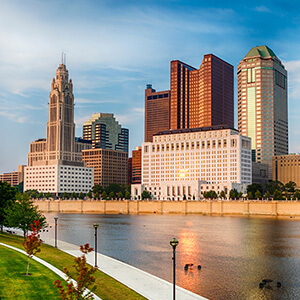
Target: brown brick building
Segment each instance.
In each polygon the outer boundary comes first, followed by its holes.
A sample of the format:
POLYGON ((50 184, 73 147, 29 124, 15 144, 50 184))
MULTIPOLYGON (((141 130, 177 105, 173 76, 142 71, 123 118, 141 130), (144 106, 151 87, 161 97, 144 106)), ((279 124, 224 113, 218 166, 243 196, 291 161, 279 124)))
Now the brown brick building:
POLYGON ((273 163, 273 176, 272 176, 274 181, 278 180, 284 184, 289 183, 287 182, 291 181, 295 182, 297 187, 300 187, 300 155, 298 154, 291 154, 287 155, 273 156, 272 165, 273 163))
POLYGON ((132 153, 132 184, 139 184, 141 183, 142 173, 142 148, 140 147, 136 147, 136 150, 133 150, 132 153))
POLYGON ((169 90, 156 92, 156 90, 152 88, 152 84, 147 84, 145 91, 145 134, 144 136, 145 142, 152 142, 153 135, 161 131, 168 130, 169 128, 169 110, 170 92, 169 90))
POLYGON ((6 173, 0 174, 0 181, 4 181, 8 182, 11 186, 16 186, 20 184, 20 183, 24 181, 24 168, 27 166, 23 165, 19 165, 18 167, 18 171, 14 171, 10 173, 6 173))
POLYGON ((128 180, 128 153, 123 151, 119 151, 99 148, 100 149, 90 149, 82 151, 82 160, 86 163, 87 167, 91 167, 94 168, 94 185, 99 184, 103 187, 106 187, 113 183, 118 184, 127 184, 128 180))
POLYGON ((177 129, 206 127, 224 124, 234 127, 234 106, 233 73, 233 66, 217 57, 212 54, 206 54, 199 69, 196 69, 178 60, 171 61, 171 80, 170 84, 171 88, 170 99, 170 129, 177 129))

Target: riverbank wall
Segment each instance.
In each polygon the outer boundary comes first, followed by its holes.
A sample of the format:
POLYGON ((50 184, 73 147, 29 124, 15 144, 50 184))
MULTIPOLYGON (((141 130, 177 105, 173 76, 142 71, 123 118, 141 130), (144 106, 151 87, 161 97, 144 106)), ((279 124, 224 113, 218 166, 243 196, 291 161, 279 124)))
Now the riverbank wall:
POLYGON ((41 212, 48 213, 52 212, 59 213, 77 213, 110 214, 192 214, 215 215, 242 215, 246 216, 255 215, 282 216, 300 216, 300 201, 170 201, 112 200, 34 200, 34 203, 41 212))

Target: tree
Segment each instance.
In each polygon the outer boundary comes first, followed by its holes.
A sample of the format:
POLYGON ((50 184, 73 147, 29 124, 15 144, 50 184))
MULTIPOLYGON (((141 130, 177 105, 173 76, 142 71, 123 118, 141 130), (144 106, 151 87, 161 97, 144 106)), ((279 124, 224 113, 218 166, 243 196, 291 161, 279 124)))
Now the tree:
POLYGON ((252 200, 253 199, 253 195, 252 192, 248 192, 247 194, 247 198, 248 200, 252 200))
POLYGON ((126 191, 125 194, 125 199, 130 199, 131 195, 129 191, 126 191))
POLYGON ((73 191, 71 194, 71 198, 77 198, 78 197, 77 193, 73 191))
POLYGON ((5 209, 6 218, 5 219, 5 224, 9 227, 19 228, 23 231, 24 239, 25 239, 27 233, 31 228, 31 224, 34 224, 34 221, 39 221, 39 225, 43 228, 46 223, 46 218, 40 212, 37 208, 29 198, 27 194, 22 194, 18 192, 16 195, 16 201, 5 209))
POLYGON ((238 192, 236 189, 231 189, 229 194, 229 198, 232 199, 233 199, 237 198, 238 192))
POLYGON ((94 185, 92 189, 92 190, 95 195, 98 191, 98 194, 101 194, 103 191, 103 187, 100 185, 94 185))
POLYGON ((300 191, 297 189, 294 194, 294 198, 298 199, 299 201, 300 197, 300 191))
POLYGON ((226 196, 225 191, 221 191, 220 193, 220 197, 221 199, 225 199, 226 196))
POLYGON ((268 190, 265 194, 265 197, 268 201, 271 196, 270 192, 268 190))
POLYGON ((281 191, 276 189, 274 192, 273 197, 274 200, 282 200, 282 192, 281 191))
POLYGON ((78 198, 82 200, 82 198, 83 200, 85 196, 84 195, 82 192, 80 192, 78 198))
POLYGON ((29 197, 30 199, 34 198, 38 198, 37 197, 39 193, 37 190, 26 190, 25 192, 29 197))
POLYGON ((70 197, 68 193, 66 192, 64 192, 61 196, 62 199, 69 199, 70 197))
POLYGON ((247 186, 247 193, 251 192, 253 196, 254 194, 255 196, 255 194, 257 190, 260 191, 261 195, 263 191, 263 190, 261 185, 256 183, 254 183, 247 186))
POLYGON ((262 195, 260 191, 258 189, 255 193, 255 199, 260 199, 262 195))
POLYGON ((151 199, 151 197, 150 193, 146 190, 145 189, 142 193, 141 197, 143 198, 141 199, 151 199))
POLYGON ((6 208, 7 207, 11 205, 15 199, 15 196, 17 192, 17 188, 13 187, 8 183, 5 181, 0 181, 0 221, 1 233, 3 232, 3 228, 5 217, 5 212, 4 212, 6 208))
POLYGON ((273 195, 275 191, 275 190, 282 191, 284 190, 284 184, 279 181, 272 181, 270 182, 265 184, 266 190, 270 192, 271 195, 273 195))
POLYGON ((237 196, 238 200, 239 199, 243 198, 243 193, 241 192, 239 192, 237 196))
POLYGON ((86 258, 85 254, 90 253, 94 249, 89 247, 89 244, 85 244, 84 246, 80 245, 80 250, 83 254, 83 255, 74 259, 73 271, 66 268, 63 269, 63 271, 67 276, 67 281, 68 283, 66 289, 62 284, 61 280, 56 280, 54 283, 55 287, 57 288, 62 299, 94 299, 92 292, 96 290, 96 285, 94 284, 95 280, 93 276, 97 269, 96 267, 91 266, 86 262, 86 258), (72 281, 73 278, 76 283, 75 285, 72 281), (91 291, 87 292, 88 288, 91 291))
POLYGON ((121 190, 121 186, 117 184, 110 184, 109 186, 105 188, 106 193, 109 194, 112 192, 113 192, 115 196, 118 192, 122 191, 121 190))
POLYGON ((53 196, 50 192, 48 192, 45 194, 45 198, 48 199, 53 196))
POLYGON ((117 195, 117 197, 122 199, 123 197, 122 191, 121 193, 120 191, 117 195))
MULTIPOLYGON (((106 200, 107 198, 107 194, 104 190, 102 194, 102 199, 106 200)), ((99 197, 98 195, 97 199, 99 197)))
POLYGON ((111 193, 110 191, 109 198, 112 199, 115 197, 115 193, 112 191, 111 193))
POLYGON ((87 196, 90 200, 93 196, 91 191, 90 190, 87 194, 87 196))
POLYGON ((37 196, 38 199, 40 199, 44 197, 44 196, 43 192, 40 192, 37 196))
POLYGON ((23 246, 26 252, 28 257, 28 261, 26 275, 28 275, 30 262, 31 258, 37 253, 41 251, 41 247, 42 241, 40 238, 39 232, 41 228, 40 226, 40 222, 38 221, 34 221, 34 225, 32 224, 30 224, 32 233, 26 237, 25 241, 23 242, 23 246))
POLYGON ((296 185, 296 183, 292 181, 288 181, 290 182, 286 183, 284 187, 285 187, 285 190, 291 193, 294 193, 296 185))
POLYGON ((210 191, 210 198, 212 199, 216 199, 218 196, 216 192, 214 191, 210 191))

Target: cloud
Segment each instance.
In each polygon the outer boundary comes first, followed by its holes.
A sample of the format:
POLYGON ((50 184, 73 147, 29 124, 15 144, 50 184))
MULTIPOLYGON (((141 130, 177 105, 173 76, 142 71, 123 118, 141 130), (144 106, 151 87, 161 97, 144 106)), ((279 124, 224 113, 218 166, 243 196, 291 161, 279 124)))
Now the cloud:
POLYGON ((121 101, 113 99, 101 100, 97 100, 81 98, 76 98, 75 101, 75 103, 92 104, 109 103, 120 103, 121 101))
POLYGON ((255 7, 255 9, 254 10, 258 12, 262 12, 269 13, 271 12, 271 10, 265 6, 261 5, 263 6, 259 6, 255 7))

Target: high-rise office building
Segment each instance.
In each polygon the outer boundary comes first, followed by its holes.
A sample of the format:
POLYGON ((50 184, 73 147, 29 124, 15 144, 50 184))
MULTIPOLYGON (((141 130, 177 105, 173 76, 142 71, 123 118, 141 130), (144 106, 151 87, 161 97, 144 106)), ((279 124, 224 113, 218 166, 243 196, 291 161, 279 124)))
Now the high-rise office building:
POLYGON ((170 115, 170 129, 174 130, 179 129, 206 127, 217 125, 228 125, 234 128, 234 103, 233 80, 233 66, 212 54, 206 54, 199 69, 197 69, 177 60, 171 62, 171 76, 170 115))
POLYGON ((272 157, 280 155, 288 154, 288 121, 287 98, 287 72, 284 66, 272 50, 265 45, 261 46, 253 47, 241 61, 237 68, 238 86, 238 129, 241 134, 252 138, 252 160, 257 162, 268 163, 269 180, 272 178, 272 157))
POLYGON ((108 149, 120 151, 128 152, 129 129, 123 128, 116 120, 113 114, 109 113, 94 113, 90 119, 83 124, 83 139, 92 141, 92 148, 96 149, 97 148, 108 149))
POLYGON ((169 119, 169 113, 170 91, 168 90, 158 92, 154 89, 153 89, 151 84, 147 84, 145 91, 145 132, 144 136, 145 142, 152 142, 153 135, 161 131, 167 130, 170 128, 169 119))
POLYGON ((68 71, 63 60, 56 72, 56 78, 53 78, 51 85, 51 91, 49 97, 49 117, 47 125, 47 138, 39 139, 30 144, 30 151, 28 154, 28 165, 25 169, 24 190, 31 189, 35 189, 41 192, 50 192, 54 194, 59 194, 66 192, 86 193, 93 187, 93 169, 87 168, 82 160, 82 155, 81 150, 91 148, 91 145, 79 139, 75 140, 74 107, 74 100, 72 80, 68 78, 68 71))
POLYGON ((140 147, 136 147, 136 149, 132 151, 132 177, 131 182, 132 184, 136 184, 141 183, 142 177, 142 148, 140 147))

